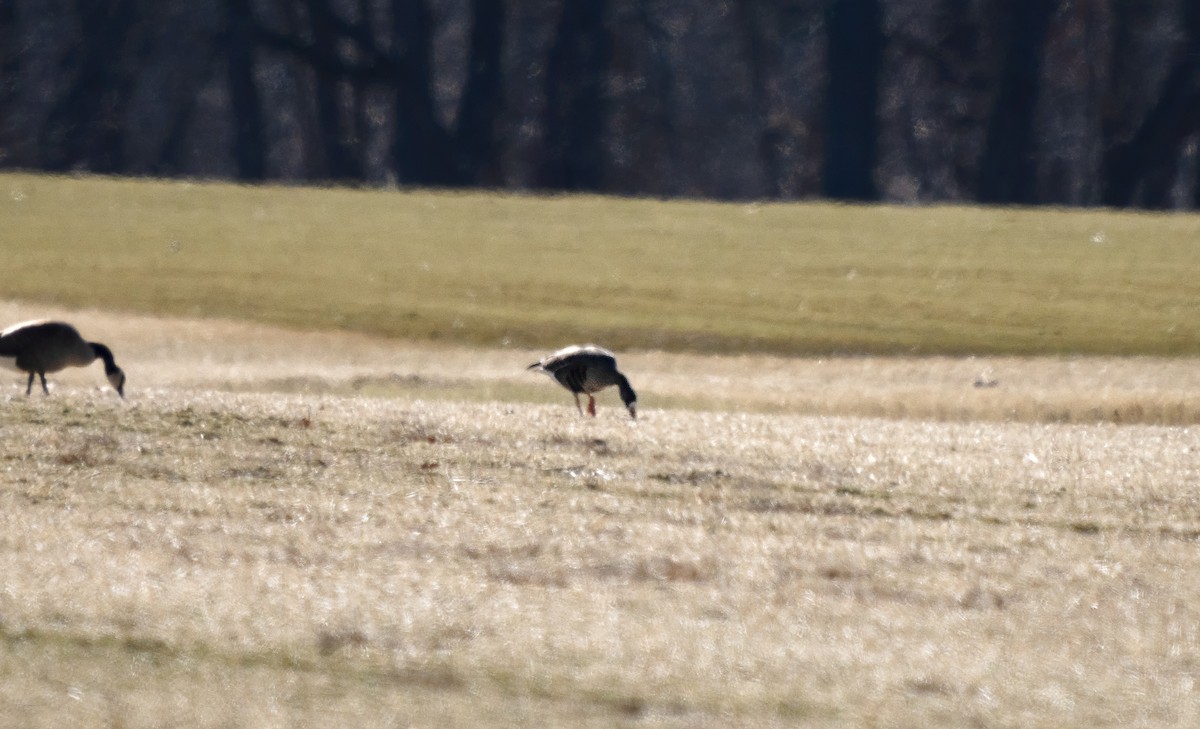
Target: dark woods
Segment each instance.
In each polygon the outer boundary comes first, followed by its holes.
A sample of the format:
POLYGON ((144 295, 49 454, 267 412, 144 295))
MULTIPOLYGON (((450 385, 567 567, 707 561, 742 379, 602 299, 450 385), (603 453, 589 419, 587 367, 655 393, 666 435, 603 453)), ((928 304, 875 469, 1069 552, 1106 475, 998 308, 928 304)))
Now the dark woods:
POLYGON ((0 167, 139 175, 588 191, 655 196, 930 201, 1200 208, 1200 3, 1186 0, 165 0, 0 0, 0 167))

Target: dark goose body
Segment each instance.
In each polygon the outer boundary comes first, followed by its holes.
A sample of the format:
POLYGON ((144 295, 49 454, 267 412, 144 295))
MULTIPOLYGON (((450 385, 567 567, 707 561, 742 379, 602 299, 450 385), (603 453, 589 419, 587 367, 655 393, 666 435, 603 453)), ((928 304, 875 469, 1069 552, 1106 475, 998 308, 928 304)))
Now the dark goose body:
POLYGON ((578 396, 585 393, 589 399, 588 413, 595 416, 594 393, 614 385, 618 387, 621 398, 632 416, 636 418, 637 397, 628 380, 617 368, 615 355, 609 350, 591 344, 585 345, 572 345, 559 350, 532 364, 527 368, 544 372, 552 377, 575 396, 576 405, 583 413, 578 396))
POLYGON ((27 395, 31 393, 35 375, 39 377, 44 393, 49 394, 45 375, 63 370, 68 367, 86 367, 98 359, 103 360, 107 378, 112 387, 123 397, 124 373, 115 363, 111 350, 103 344, 86 341, 73 326, 64 322, 38 320, 16 324, 0 332, 0 359, 19 370, 28 373, 27 395))

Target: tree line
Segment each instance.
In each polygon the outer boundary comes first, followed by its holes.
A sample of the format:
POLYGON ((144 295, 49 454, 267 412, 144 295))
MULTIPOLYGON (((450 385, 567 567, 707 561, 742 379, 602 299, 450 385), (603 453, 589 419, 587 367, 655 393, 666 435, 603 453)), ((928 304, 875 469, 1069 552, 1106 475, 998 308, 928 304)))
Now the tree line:
POLYGON ((1200 206, 1200 3, 1190 0, 157 0, 0 0, 0 167, 49 171, 351 184, 474 187, 726 199, 807 199, 938 201, 1191 209, 1200 206))

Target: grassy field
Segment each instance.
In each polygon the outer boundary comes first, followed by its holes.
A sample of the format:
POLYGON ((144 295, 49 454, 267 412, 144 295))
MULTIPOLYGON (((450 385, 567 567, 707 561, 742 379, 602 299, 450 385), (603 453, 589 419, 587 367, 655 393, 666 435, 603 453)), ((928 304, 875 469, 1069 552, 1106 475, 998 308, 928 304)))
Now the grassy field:
POLYGON ((1195 667, 1200 659, 1200 512, 1192 492, 1200 480, 1200 427, 1040 422, 1039 409, 1056 392, 1084 422, 1095 392, 1141 404, 1195 395, 1196 362, 1172 359, 795 360, 644 353, 621 359, 643 396, 638 422, 630 421, 613 393, 601 393, 598 419, 581 419, 566 392, 522 367, 536 352, 390 341, 346 333, 302 333, 242 322, 159 318, 0 304, 7 320, 42 313, 69 318, 112 345, 130 376, 125 402, 105 388, 99 367, 52 376, 52 395, 23 396, 24 379, 13 374, 0 400, 0 726, 242 727, 365 726, 891 727, 1191 727, 1200 719, 1195 667), (770 404, 785 381, 823 390, 828 415, 805 415, 802 396, 770 404), (1000 398, 1032 422, 1003 422, 992 399, 1000 398), (890 407, 888 420, 845 414, 890 407), (972 387, 980 375, 1001 380, 995 388, 972 387), (926 412, 953 406, 941 421, 926 412), (703 377, 723 394, 706 395, 703 377))
POLYGON ((477 345, 546 347, 587 338, 619 349, 782 354, 1087 354, 1200 355, 1200 245, 1200 216, 1081 211, 836 206, 827 204, 749 205, 578 197, 550 198, 455 193, 333 190, 0 175, 0 205, 5 223, 4 297, 78 307, 252 319, 304 329, 334 329, 477 345))
POLYGON ((257 188, 0 175, 5 230, 0 322, 63 317, 112 348, 129 377, 125 402, 105 387, 100 366, 51 375, 51 395, 25 398, 23 375, 0 376, 0 727, 835 727, 1195 727, 1200 721, 1200 362, 1197 355, 1196 217, 994 210, 767 206, 257 188), (523 367, 547 349, 583 339, 614 346, 641 399, 636 423, 606 391, 596 419, 580 419, 567 392, 523 367))

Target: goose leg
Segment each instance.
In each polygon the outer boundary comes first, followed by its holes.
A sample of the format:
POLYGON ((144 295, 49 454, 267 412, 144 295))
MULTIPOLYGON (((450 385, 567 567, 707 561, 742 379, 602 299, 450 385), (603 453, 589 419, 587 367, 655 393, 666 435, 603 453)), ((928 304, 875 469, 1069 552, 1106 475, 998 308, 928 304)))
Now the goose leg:
POLYGON ((49 395, 47 384, 44 372, 39 372, 40 382, 45 395, 49 395))
POLYGON ((581 406, 578 393, 573 393, 575 399, 575 403, 582 417, 583 413, 582 406, 581 406))
POLYGON ((35 375, 35 373, 31 371, 28 378, 26 395, 29 396, 31 393, 35 375))
POLYGON ((594 397, 590 394, 588 394, 589 402, 588 408, 588 412, 592 417, 596 416, 595 404, 594 397))

